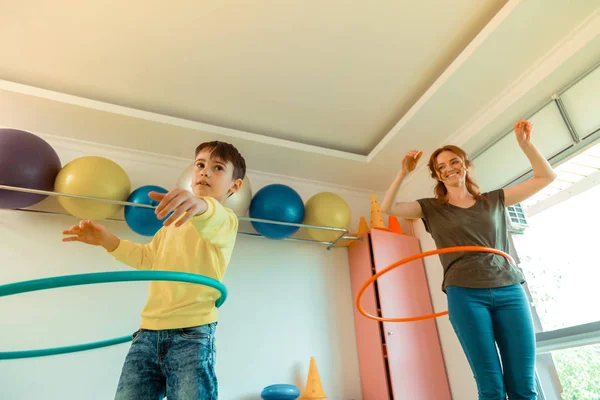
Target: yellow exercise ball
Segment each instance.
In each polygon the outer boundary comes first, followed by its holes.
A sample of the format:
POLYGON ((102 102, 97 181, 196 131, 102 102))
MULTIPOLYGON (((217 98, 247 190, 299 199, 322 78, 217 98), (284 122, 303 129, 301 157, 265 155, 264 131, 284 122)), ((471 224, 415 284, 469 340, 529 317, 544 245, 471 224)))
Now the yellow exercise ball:
MULTIPOLYGON (((309 225, 349 229, 351 218, 350 206, 337 194, 329 192, 321 192, 311 197, 305 204, 305 215, 303 223, 309 225)), ((306 228, 306 232, 313 240, 331 242, 337 239, 343 232, 311 228, 306 228)))
MULTIPOLYGON (((85 156, 73 160, 64 166, 57 175, 55 182, 55 191, 66 194, 120 201, 126 201, 131 189, 131 183, 127 174, 118 164, 106 158, 95 156, 85 156)), ((59 196, 58 200, 61 205, 69 214, 82 219, 101 220, 112 216, 122 209, 122 205, 106 203, 95 201, 59 196)))

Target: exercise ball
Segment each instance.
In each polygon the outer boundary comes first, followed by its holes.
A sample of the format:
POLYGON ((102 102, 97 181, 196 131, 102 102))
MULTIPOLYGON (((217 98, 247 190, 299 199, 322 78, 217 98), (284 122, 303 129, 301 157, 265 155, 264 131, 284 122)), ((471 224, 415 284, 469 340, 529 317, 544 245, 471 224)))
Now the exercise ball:
MULTIPOLYGON (((73 160, 65 165, 57 175, 55 183, 55 190, 61 193, 119 201, 126 201, 131 189, 130 179, 124 170, 116 163, 106 158, 95 156, 85 156, 73 160)), ((79 199, 61 196, 58 199, 63 208, 70 214, 81 219, 101 220, 112 216, 122 209, 122 205, 83 199, 79 199)))
MULTIPOLYGON (((247 215, 250 203, 252 199, 252 190, 250 181, 247 174, 243 180, 241 188, 224 202, 224 206, 233 210, 238 217, 244 217, 247 215)), ((177 187, 188 190, 193 193, 192 187, 191 187, 194 165, 194 164, 188 166, 180 176, 177 182, 177 187)))
MULTIPOLYGON (((163 226, 163 221, 170 216, 167 216, 160 220, 156 217, 155 208, 138 207, 127 205, 124 210, 124 215, 127 225, 135 232, 144 236, 154 236, 159 229, 163 226)), ((148 197, 150 192, 168 193, 169 191, 159 186, 147 185, 135 189, 129 196, 127 201, 133 203, 150 205, 155 207, 158 206, 159 202, 148 197)))
MULTIPOLYGON (((304 205, 302 199, 296 191, 288 186, 280 184, 271 184, 260 189, 253 197, 249 209, 249 216, 253 218, 301 224, 304 217, 304 205)), ((282 239, 290 236, 297 232, 300 227, 294 226, 273 224, 251 221, 254 228, 262 235, 268 238, 275 239, 282 239)))
POLYGON ((244 217, 248 214, 249 208, 253 195, 250 181, 247 175, 243 179, 242 185, 239 190, 226 199, 223 205, 233 210, 236 215, 240 217, 244 217))
MULTIPOLYGON (((61 168, 61 163, 59 157, 53 148, 45 141, 39 137, 28 132, 14 129, 0 129, 0 184, 10 186, 48 191, 53 191, 55 179, 61 168)), ((29 207, 45 199, 47 195, 34 194, 9 190, 0 190, 0 208, 15 209, 29 207)))
MULTIPOLYGON (((305 209, 305 215, 303 224, 310 225, 348 229, 351 221, 351 215, 350 208, 346 202, 337 194, 329 192, 321 192, 313 196, 306 202, 305 209)), ((343 232, 311 228, 307 228, 307 235, 317 241, 331 242, 337 239, 343 232)))
POLYGON ((276 384, 265 387, 261 393, 261 398, 264 400, 296 400, 300 395, 300 390, 296 386, 289 384, 276 384))

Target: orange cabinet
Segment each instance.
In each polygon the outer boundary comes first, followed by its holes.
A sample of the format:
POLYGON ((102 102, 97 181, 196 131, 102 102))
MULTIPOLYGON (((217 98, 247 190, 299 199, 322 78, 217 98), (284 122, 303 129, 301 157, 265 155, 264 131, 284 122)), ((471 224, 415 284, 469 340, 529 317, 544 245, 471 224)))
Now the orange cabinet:
MULTIPOLYGON (((361 315, 354 304, 354 311, 363 400, 451 400, 451 394, 436 323, 433 319, 415 322, 394 323, 374 321, 361 315)), ((369 314, 387 317, 409 317, 434 313, 423 260, 416 260, 395 269, 382 276, 363 293, 361 304, 369 314)), ((361 240, 355 241, 348 247, 352 289, 354 301, 362 284, 374 274, 400 259, 421 252, 419 240, 415 237, 374 229, 361 240)))

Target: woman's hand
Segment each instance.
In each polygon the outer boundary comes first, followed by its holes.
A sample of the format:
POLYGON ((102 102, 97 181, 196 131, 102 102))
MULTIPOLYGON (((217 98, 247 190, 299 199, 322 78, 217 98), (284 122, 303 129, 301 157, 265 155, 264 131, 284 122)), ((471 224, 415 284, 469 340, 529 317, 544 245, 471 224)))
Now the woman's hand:
POLYGON ((520 146, 530 143, 531 133, 533 129, 533 125, 528 121, 522 119, 515 123, 514 128, 515 133, 517 141, 520 146))
POLYGON ((402 167, 401 171, 403 175, 407 175, 415 169, 418 162, 423 153, 417 150, 412 150, 407 152, 402 161, 402 167))

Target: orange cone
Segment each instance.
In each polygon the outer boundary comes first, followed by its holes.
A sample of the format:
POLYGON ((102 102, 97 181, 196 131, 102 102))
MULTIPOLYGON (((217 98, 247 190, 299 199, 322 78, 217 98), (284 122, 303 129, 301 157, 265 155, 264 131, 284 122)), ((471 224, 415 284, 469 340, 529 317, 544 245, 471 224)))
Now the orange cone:
POLYGON ((360 219, 359 225, 358 232, 356 236, 361 237, 367 233, 368 233, 369 229, 368 225, 365 218, 361 216, 360 219))
POLYGON ((308 375, 304 392, 301 397, 302 399, 319 400, 327 398, 324 392, 314 357, 311 357, 308 375))
POLYGON ((388 221, 388 230, 395 233, 399 234, 403 234, 403 232, 400 224, 398 219, 394 216, 389 216, 388 221))
POLYGON ((371 228, 384 228, 385 230, 385 225, 383 221, 381 213, 375 194, 372 194, 371 207, 371 228))

